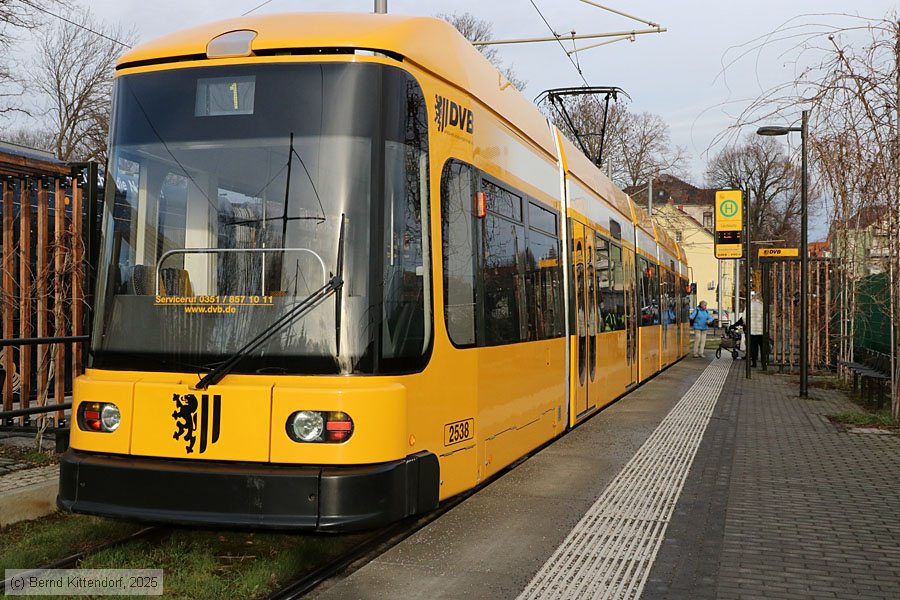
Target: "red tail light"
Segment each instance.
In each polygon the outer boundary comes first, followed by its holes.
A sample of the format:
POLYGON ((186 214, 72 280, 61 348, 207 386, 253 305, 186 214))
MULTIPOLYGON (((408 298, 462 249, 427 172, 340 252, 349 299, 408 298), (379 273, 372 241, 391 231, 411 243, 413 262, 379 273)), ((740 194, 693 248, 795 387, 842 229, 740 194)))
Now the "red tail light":
POLYGON ((336 420, 327 420, 325 430, 326 441, 338 443, 346 441, 352 433, 353 429, 353 423, 345 413, 329 413, 329 419, 338 419, 336 420))
POLYGON ((339 443, 347 441, 353 433, 354 426, 351 418, 346 413, 340 412, 330 412, 326 414, 325 437, 325 441, 335 443, 339 443))

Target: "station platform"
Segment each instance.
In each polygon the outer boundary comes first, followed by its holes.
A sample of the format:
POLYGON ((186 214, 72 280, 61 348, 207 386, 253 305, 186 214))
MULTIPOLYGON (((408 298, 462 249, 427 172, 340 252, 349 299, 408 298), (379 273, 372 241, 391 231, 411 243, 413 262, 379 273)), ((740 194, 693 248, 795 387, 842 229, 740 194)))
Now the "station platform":
POLYGON ((745 380, 743 361, 715 360, 709 351, 704 359, 686 358, 462 502, 452 510, 348 576, 322 586, 311 597, 326 599, 388 598, 455 599, 619 598, 712 599, 900 598, 900 435, 848 430, 834 425, 826 416, 854 408, 839 391, 811 387, 809 398, 799 399, 797 377, 756 372, 745 380))

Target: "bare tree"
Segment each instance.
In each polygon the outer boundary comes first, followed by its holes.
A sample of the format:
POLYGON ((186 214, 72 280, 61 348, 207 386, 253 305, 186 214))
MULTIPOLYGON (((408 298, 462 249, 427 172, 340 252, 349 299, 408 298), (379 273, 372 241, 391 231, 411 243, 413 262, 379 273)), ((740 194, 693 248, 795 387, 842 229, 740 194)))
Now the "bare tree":
POLYGON ((38 0, 0 0, 0 23, 7 24, 17 27, 28 27, 33 26, 34 9, 37 7, 43 7, 49 3, 38 0))
POLYGON ((15 38, 13 31, 17 29, 30 29, 36 27, 42 20, 38 18, 40 10, 60 4, 59 0, 0 0, 0 115, 11 112, 27 112, 17 104, 17 99, 23 95, 25 90, 24 82, 15 74, 10 56, 9 49, 15 38))
POLYGON ((19 98, 23 95, 25 90, 24 83, 13 73, 8 64, 4 64, 0 63, 0 117, 12 112, 26 112, 17 103, 19 98))
POLYGON ((624 112, 610 139, 610 156, 618 156, 624 176, 623 181, 626 187, 634 187, 646 184, 664 172, 681 176, 684 172, 687 159, 685 149, 672 145, 668 124, 658 115, 647 112, 638 113, 624 112))
POLYGON ((2 133, 2 138, 4 141, 23 146, 49 152, 53 152, 55 140, 55 136, 53 132, 43 128, 34 126, 30 127, 21 126, 14 129, 7 130, 2 133))
POLYGON ((73 18, 74 23, 62 22, 50 29, 38 42, 38 58, 33 82, 36 88, 45 94, 49 105, 47 126, 54 132, 53 151, 60 161, 105 159, 111 100, 112 79, 115 62, 134 37, 133 33, 124 31, 121 27, 110 27, 99 22, 87 11, 73 18))
MULTIPOLYGON (((488 21, 479 19, 469 12, 448 14, 440 13, 437 17, 451 23, 469 42, 482 41, 489 41, 493 39, 493 25, 488 21)), ((506 65, 495 46, 475 46, 503 75, 515 88, 522 92, 526 86, 528 82, 517 75, 512 65, 506 65)))

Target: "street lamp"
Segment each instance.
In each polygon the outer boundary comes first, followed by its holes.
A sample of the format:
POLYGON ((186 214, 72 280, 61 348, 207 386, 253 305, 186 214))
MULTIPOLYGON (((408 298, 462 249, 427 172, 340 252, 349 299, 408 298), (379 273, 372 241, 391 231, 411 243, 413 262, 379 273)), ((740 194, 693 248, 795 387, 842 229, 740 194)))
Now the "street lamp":
POLYGON ((764 136, 779 136, 786 135, 791 132, 800 132, 802 149, 801 198, 801 241, 802 247, 800 252, 801 264, 800 289, 801 311, 800 380, 800 397, 808 397, 808 247, 808 196, 807 173, 807 152, 808 110, 803 110, 802 115, 802 123, 800 127, 767 126, 758 128, 757 134, 764 136))

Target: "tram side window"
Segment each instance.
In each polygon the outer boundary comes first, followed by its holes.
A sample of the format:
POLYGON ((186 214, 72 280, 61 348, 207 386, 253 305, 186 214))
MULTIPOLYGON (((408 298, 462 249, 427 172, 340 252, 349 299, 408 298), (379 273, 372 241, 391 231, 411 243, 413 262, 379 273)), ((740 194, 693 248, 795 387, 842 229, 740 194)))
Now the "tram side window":
POLYGON ((647 326, 659 324, 659 296, 658 273, 657 266, 649 262, 646 258, 638 257, 639 277, 640 307, 641 313, 640 326, 647 326))
POLYGON ((600 332, 612 331, 616 329, 615 301, 612 289, 612 267, 609 255, 609 243, 605 238, 598 236, 596 242, 595 257, 596 263, 595 272, 597 280, 595 287, 599 295, 600 325, 600 332))
POLYGON ((529 201, 529 228, 527 234, 527 247, 525 280, 528 318, 527 337, 529 341, 546 339, 562 335, 564 331, 564 319, 562 305, 562 281, 559 240, 556 236, 557 214, 529 201))
POLYGON ((396 368, 414 368, 416 358, 426 353, 431 341, 431 306, 429 272, 426 266, 430 263, 427 235, 428 219, 427 139, 420 133, 427 130, 427 112, 420 94, 415 94, 408 88, 404 143, 387 140, 385 144, 385 190, 382 281, 383 285, 382 362, 393 359, 396 368))
POLYGON ((458 346, 472 346, 476 341, 474 242, 472 202, 475 188, 475 173, 473 168, 456 161, 450 161, 444 166, 441 183, 441 196, 445 321, 451 341, 458 346))
POLYGON ((604 324, 614 330, 625 330, 625 274, 623 260, 622 248, 616 244, 610 243, 608 248, 609 258, 609 274, 610 280, 609 287, 612 293, 601 296, 602 302, 604 324))
POLYGON ((659 321, 665 328, 671 321, 668 311, 669 301, 668 274, 664 271, 660 278, 659 289, 660 287, 659 316, 659 321))
POLYGON ((682 323, 683 321, 682 311, 683 299, 683 281, 681 277, 673 274, 675 295, 673 299, 673 308, 676 318, 676 323, 682 323))
POLYGON ((677 316, 678 308, 676 304, 676 298, 675 277, 672 272, 666 272, 665 276, 667 293, 665 301, 662 306, 664 311, 663 316, 663 322, 666 324, 673 324, 677 323, 677 316))
POLYGON ((681 314, 682 322, 688 323, 690 318, 690 314, 692 310, 691 304, 692 302, 692 296, 690 288, 690 282, 685 278, 681 278, 681 285, 683 294, 682 297, 681 314))
POLYGON ((525 284, 526 242, 524 225, 504 215, 521 218, 521 198, 487 180, 483 180, 482 189, 486 195, 487 214, 483 220, 483 232, 482 265, 485 345, 491 346, 517 342, 527 339, 527 308, 525 284))

